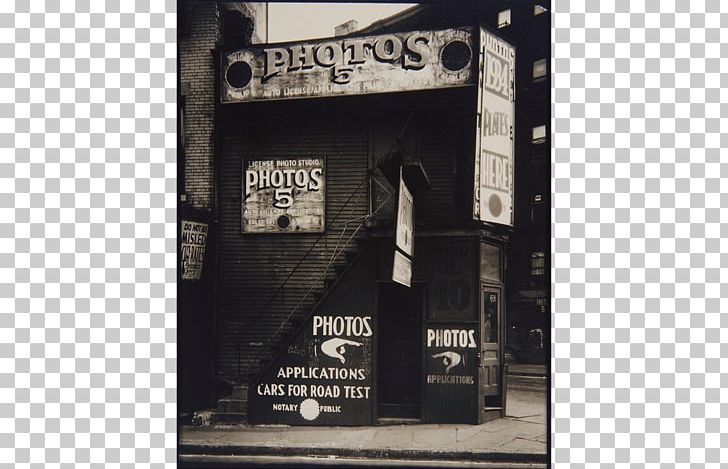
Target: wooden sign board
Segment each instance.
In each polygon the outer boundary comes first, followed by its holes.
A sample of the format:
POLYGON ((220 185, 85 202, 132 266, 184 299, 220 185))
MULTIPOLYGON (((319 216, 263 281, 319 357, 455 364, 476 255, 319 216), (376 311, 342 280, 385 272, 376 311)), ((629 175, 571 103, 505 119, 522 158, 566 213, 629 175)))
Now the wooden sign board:
POLYGON ((515 90, 514 82, 515 52, 514 47, 486 30, 480 29, 480 52, 478 85, 476 142, 474 196, 474 218, 481 221, 490 222, 513 226, 513 177, 515 90))
POLYGON ((371 425, 374 394, 373 386, 375 321, 370 314, 319 314, 312 316, 296 338, 279 357, 274 365, 249 391, 249 418, 252 423, 303 425, 371 425))
POLYGON ((227 103, 268 100, 422 90, 473 84, 472 65, 474 61, 472 41, 473 33, 469 27, 437 31, 414 31, 362 37, 331 38, 313 41, 261 45, 223 54, 221 66, 221 102, 227 103))
POLYGON ((305 157, 300 158, 248 158, 243 161, 242 191, 243 195, 242 210, 242 232, 251 233, 323 232, 325 228, 325 161, 323 157, 305 157))

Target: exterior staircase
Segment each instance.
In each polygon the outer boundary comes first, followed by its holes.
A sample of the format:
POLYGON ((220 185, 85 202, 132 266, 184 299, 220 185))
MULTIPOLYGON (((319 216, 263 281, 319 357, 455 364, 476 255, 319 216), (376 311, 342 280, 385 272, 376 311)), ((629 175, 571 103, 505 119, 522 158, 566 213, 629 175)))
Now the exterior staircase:
MULTIPOLYGON (((379 209, 365 216, 345 221, 336 242, 332 247, 329 240, 325 249, 327 260, 326 267, 318 275, 316 285, 307 290, 283 320, 273 336, 263 343, 253 358, 257 364, 255 370, 244 376, 240 376, 232 386, 232 394, 218 400, 216 408, 198 411, 192 416, 192 425, 201 426, 234 425, 244 424, 247 420, 247 409, 249 384, 255 383, 260 376, 271 366, 279 354, 289 343, 322 301, 335 289, 338 283, 355 264, 366 248, 366 230, 379 209)), ((326 226, 328 232, 348 203, 354 200, 355 196, 365 196, 367 188, 366 178, 354 191, 347 202, 326 226)), ((299 267, 304 265, 307 258, 313 250, 313 245, 276 291, 281 293, 288 282, 292 282, 299 267)), ((272 304, 276 299, 275 294, 267 304, 272 304)), ((324 237, 323 233, 314 246, 324 237)))

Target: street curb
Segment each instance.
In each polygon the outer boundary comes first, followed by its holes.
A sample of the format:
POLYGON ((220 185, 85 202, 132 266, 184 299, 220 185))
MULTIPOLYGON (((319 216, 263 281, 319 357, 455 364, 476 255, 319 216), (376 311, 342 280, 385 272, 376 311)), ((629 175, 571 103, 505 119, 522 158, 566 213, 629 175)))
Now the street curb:
POLYGON ((500 462, 547 462, 547 457, 545 453, 514 453, 471 451, 464 450, 456 451, 438 451, 407 449, 342 448, 316 447, 247 446, 243 445, 232 445, 180 444, 178 448, 178 455, 217 455, 258 456, 275 454, 277 456, 328 456, 358 458, 387 459, 398 459, 405 460, 420 459, 448 461, 500 462))

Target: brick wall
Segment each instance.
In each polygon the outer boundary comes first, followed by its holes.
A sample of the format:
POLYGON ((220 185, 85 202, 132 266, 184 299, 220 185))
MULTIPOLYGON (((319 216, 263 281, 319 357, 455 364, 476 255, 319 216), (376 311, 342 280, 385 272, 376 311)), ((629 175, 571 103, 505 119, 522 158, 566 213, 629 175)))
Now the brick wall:
POLYGON ((206 0, 179 0, 178 6, 179 26, 178 38, 179 70, 179 81, 184 130, 184 156, 185 160, 184 175, 184 191, 193 207, 208 210, 213 209, 214 180, 213 161, 214 142, 213 137, 214 113, 214 66, 212 52, 220 38, 217 3, 206 0))

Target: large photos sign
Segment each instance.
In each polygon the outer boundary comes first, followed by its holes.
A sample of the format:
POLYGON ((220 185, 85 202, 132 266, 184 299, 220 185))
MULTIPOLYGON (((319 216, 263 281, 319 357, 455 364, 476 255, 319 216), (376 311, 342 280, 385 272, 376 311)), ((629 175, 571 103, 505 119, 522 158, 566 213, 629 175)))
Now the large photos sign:
POLYGON ((249 233, 323 232, 325 227, 325 161, 323 157, 307 157, 303 158, 248 158, 243 161, 243 173, 242 232, 249 233))
POLYGON ((431 89, 472 84, 472 32, 468 27, 439 31, 416 31, 372 36, 337 38, 282 44, 267 44, 227 53, 222 55, 221 98, 222 103, 343 95, 349 95, 431 89))
POLYGON ((515 50, 513 46, 487 31, 480 29, 480 66, 478 84, 478 98, 477 102, 478 122, 476 133, 475 175, 474 194, 474 218, 486 222, 490 222, 513 226, 513 174, 515 101, 514 90, 514 78, 515 50))

